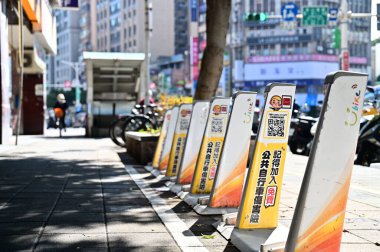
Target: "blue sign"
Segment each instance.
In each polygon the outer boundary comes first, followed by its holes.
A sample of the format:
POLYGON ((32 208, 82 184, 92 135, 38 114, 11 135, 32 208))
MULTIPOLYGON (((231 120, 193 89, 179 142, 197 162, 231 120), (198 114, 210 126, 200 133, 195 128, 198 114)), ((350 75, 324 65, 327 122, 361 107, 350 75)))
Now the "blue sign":
POLYGON ((338 17, 339 9, 337 8, 330 8, 329 11, 329 16, 328 20, 333 22, 337 21, 338 17))
POLYGON ((295 21, 298 13, 298 6, 294 3, 292 2, 284 4, 281 8, 281 14, 283 18, 284 21, 295 21))
POLYGON ((198 18, 198 1, 196 0, 190 0, 191 16, 191 22, 197 22, 198 18))
POLYGON ((53 5, 55 4, 52 5, 54 9, 60 9, 75 10, 79 10, 79 0, 60 0, 56 2, 58 2, 58 6, 57 4, 53 5))
POLYGON ((199 13, 201 14, 206 13, 207 9, 207 7, 206 3, 201 3, 199 7, 199 13))

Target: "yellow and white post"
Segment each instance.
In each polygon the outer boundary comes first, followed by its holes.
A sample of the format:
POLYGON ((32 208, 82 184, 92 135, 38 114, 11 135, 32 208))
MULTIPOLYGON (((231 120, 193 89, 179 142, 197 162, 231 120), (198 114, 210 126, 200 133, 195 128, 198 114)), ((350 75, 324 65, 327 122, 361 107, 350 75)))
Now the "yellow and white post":
POLYGON ((170 118, 171 118, 171 110, 167 110, 164 117, 164 121, 162 126, 158 142, 156 148, 152 164, 153 168, 156 169, 159 167, 159 159, 163 150, 164 140, 166 136, 168 130, 170 118))
POLYGON ((205 130, 207 119, 210 103, 207 101, 195 101, 193 104, 193 108, 190 121, 188 133, 186 139, 183 153, 181 161, 178 172, 177 180, 175 185, 171 187, 171 191, 177 193, 181 191, 183 185, 190 184, 192 180, 195 168, 196 163, 199 153, 203 134, 205 130))
POLYGON ((294 84, 276 83, 272 83, 267 86, 265 94, 265 106, 262 115, 254 149, 254 153, 247 176, 235 226, 231 236, 231 242, 241 250, 251 250, 253 245, 254 250, 259 250, 261 243, 265 241, 267 237, 263 233, 269 234, 278 226, 279 205, 288 139, 295 92, 296 87, 294 84), (258 248, 254 246, 258 244, 258 248))
POLYGON ((199 214, 207 215, 216 214, 222 214, 230 212, 237 212, 237 208, 240 204, 242 192, 247 166, 250 142, 254 112, 257 92, 237 92, 233 97, 231 113, 223 146, 222 145, 221 156, 218 165, 214 182, 208 203, 201 202, 193 208, 199 214))
POLYGON ((170 152, 173 140, 176 123, 178 117, 179 111, 179 107, 175 105, 172 109, 171 116, 166 136, 164 140, 163 150, 162 150, 159 162, 158 170, 162 171, 167 169, 168 164, 169 160, 170 152))
POLYGON ((227 98, 215 97, 211 102, 206 128, 204 133, 200 150, 190 190, 190 194, 187 194, 184 198, 185 202, 192 206, 196 205, 198 198, 210 193, 215 176, 217 167, 219 160, 223 143, 229 116, 229 110, 231 99, 227 98))
POLYGON ((168 167, 166 171, 166 177, 172 177, 177 175, 180 162, 181 162, 183 150, 189 125, 192 112, 193 104, 181 104, 179 108, 179 115, 177 119, 173 140, 171 148, 168 167))

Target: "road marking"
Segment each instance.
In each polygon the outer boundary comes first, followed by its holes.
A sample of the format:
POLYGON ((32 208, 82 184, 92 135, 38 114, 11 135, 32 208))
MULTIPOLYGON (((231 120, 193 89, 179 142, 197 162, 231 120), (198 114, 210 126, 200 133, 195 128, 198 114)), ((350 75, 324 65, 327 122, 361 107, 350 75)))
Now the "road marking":
POLYGON ((159 197, 156 191, 149 186, 143 179, 144 174, 140 174, 134 169, 132 165, 126 165, 125 168, 126 170, 151 204, 153 208, 168 230, 182 251, 186 252, 189 251, 206 252, 208 251, 195 235, 191 232, 187 226, 167 204, 165 200, 159 197))

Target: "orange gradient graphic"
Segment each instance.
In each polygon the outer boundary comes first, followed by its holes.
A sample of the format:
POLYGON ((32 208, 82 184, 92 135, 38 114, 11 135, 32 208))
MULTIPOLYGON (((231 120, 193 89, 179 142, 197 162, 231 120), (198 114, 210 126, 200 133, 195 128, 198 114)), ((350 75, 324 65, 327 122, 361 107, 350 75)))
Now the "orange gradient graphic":
MULTIPOLYGON (((308 252, 311 251, 319 251, 334 252, 340 250, 341 238, 343 229, 345 212, 351 177, 351 172, 350 172, 344 182, 323 210, 318 216, 315 221, 304 233, 299 236, 297 243, 296 251, 308 252)), ((352 171, 352 167, 353 159, 351 159, 351 165, 347 164, 346 169, 352 171)))
POLYGON ((216 188, 212 197, 210 205, 212 207, 238 207, 240 204, 242 193, 246 167, 247 167, 247 162, 249 150, 247 149, 240 159, 239 163, 237 164, 230 175, 222 182, 222 187, 216 188))
POLYGON ((169 160, 169 154, 167 154, 167 155, 163 157, 160 164, 158 169, 161 170, 165 170, 167 168, 169 160))
POLYGON ((160 135, 155 152, 154 157, 152 164, 153 167, 156 168, 159 166, 159 158, 162 151, 164 139, 166 134, 165 134, 162 129, 160 135))
POLYGON ((190 163, 185 169, 182 173, 181 177, 179 179, 179 184, 190 184, 192 181, 195 169, 197 158, 198 157, 194 157, 192 161, 190 163))

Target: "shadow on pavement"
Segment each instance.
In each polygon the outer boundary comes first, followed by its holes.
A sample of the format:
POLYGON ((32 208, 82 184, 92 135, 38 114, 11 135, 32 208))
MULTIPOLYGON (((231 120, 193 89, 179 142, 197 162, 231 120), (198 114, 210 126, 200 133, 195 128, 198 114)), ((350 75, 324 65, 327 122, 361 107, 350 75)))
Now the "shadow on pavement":
MULTIPOLYGON (((85 150, 76 149, 74 145, 72 149, 60 151, 52 150, 50 156, 43 156, 25 157, 24 153, 35 154, 39 151, 33 150, 22 153, 3 155, 0 159, 0 229, 1 251, 15 251, 19 250, 36 251, 180 251, 175 243, 144 196, 127 173, 119 160, 92 161, 89 157, 90 153, 85 150), (70 158, 70 152, 87 156, 86 158, 70 158)), ((123 156, 123 161, 134 164, 134 160, 123 156)))

